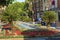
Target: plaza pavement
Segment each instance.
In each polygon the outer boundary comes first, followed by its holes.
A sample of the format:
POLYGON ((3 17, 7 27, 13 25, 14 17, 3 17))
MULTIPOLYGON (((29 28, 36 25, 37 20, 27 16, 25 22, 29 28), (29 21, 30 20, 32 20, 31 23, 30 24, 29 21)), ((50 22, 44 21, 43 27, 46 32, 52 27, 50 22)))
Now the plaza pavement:
POLYGON ((60 37, 54 37, 50 38, 44 37, 46 38, 16 38, 4 39, 0 39, 1 40, 60 40, 60 37))
POLYGON ((0 39, 1 40, 24 40, 24 38, 10 38, 8 39, 0 39))

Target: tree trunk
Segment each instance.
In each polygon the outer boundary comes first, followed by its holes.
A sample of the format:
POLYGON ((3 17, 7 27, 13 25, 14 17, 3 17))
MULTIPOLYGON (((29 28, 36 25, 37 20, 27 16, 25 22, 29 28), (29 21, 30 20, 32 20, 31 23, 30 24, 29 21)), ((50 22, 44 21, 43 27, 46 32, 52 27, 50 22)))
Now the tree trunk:
POLYGON ((47 26, 47 28, 50 28, 50 23, 48 21, 47 26))
POLYGON ((11 24, 11 28, 13 25, 13 19, 11 18, 10 17, 9 22, 11 24))
POLYGON ((11 31, 13 34, 12 28, 13 30, 13 19, 11 18, 9 18, 9 20, 11 31))

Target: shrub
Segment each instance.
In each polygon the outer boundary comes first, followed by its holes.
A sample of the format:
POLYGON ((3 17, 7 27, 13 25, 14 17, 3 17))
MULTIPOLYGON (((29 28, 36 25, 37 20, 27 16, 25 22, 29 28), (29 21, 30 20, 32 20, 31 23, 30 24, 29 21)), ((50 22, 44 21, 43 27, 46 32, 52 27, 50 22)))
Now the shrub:
POLYGON ((25 22, 29 22, 33 20, 30 18, 25 18, 24 20, 25 22))
POLYGON ((27 17, 25 16, 20 16, 20 19, 18 20, 22 21, 27 17))
POLYGON ((42 14, 42 19, 46 24, 48 28, 50 25, 50 23, 57 21, 56 20, 56 13, 53 11, 45 11, 43 15, 42 14))

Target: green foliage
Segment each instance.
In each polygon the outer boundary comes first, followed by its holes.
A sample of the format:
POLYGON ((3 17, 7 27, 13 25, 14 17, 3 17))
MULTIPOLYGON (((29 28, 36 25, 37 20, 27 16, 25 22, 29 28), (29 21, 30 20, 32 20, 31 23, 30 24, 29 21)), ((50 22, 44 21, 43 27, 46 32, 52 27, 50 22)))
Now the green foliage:
POLYGON ((2 17, 2 21, 10 21, 8 22, 19 20, 23 21, 27 21, 31 20, 31 18, 27 18, 28 14, 30 13, 27 5, 29 3, 19 2, 15 2, 17 3, 10 4, 7 6, 4 12, 2 17), (24 15, 25 15, 25 16, 24 17, 24 15))
POLYGON ((22 8, 24 3, 22 3, 16 2, 16 3, 8 5, 8 6, 5 10, 3 14, 3 15, 2 19, 6 20, 5 19, 8 21, 13 21, 11 20, 15 21, 19 19, 20 15, 22 12, 22 8))
POLYGON ((15 0, 0 0, 0 5, 6 5, 10 4, 15 0))
POLYGON ((42 16, 42 20, 47 23, 47 25, 51 23, 52 22, 56 21, 56 13, 53 11, 45 11, 43 15, 42 16))
POLYGON ((25 21, 23 20, 27 17, 25 16, 20 16, 20 20, 19 18, 20 21, 25 21))
POLYGON ((42 24, 37 24, 38 27, 42 26, 40 25, 42 24))
POLYGON ((31 18, 27 18, 27 16, 20 16, 20 21, 29 22, 33 20, 31 18))
POLYGON ((24 12, 26 15, 27 17, 31 12, 29 8, 29 1, 28 0, 24 0, 26 1, 24 7, 24 12))
POLYGON ((30 18, 25 18, 24 20, 25 22, 29 22, 33 20, 30 18))

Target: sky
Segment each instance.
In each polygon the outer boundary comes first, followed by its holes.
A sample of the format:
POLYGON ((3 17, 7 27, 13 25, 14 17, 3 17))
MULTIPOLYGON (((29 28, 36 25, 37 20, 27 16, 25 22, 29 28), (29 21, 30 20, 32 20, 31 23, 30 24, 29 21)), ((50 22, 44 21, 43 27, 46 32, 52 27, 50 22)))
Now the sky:
POLYGON ((26 0, 16 0, 19 2, 24 2, 26 0))

